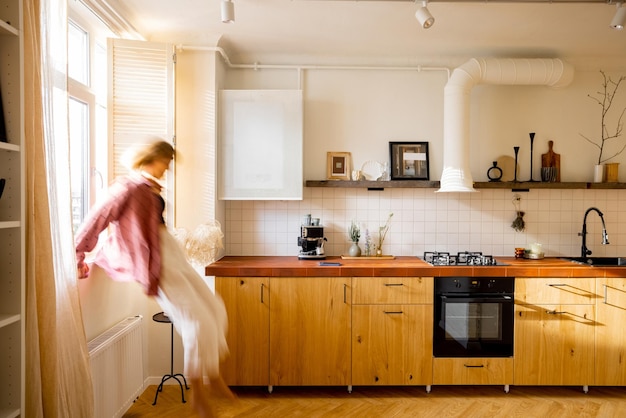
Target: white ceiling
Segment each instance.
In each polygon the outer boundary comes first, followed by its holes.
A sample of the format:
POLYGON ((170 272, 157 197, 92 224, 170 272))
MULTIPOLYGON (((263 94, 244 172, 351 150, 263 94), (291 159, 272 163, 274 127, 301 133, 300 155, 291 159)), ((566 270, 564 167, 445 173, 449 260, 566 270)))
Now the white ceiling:
POLYGON ((227 25, 221 22, 219 0, 109 0, 111 4, 117 5, 132 24, 147 40, 164 41, 187 45, 214 46, 218 43, 225 48, 232 62, 238 64, 321 63, 414 64, 448 65, 451 61, 461 63, 470 57, 488 56, 509 57, 556 57, 565 58, 575 64, 581 62, 626 68, 626 31, 611 30, 609 24, 616 10, 616 5, 603 3, 553 3, 545 1, 537 3, 449 2, 433 1, 427 6, 437 21, 429 30, 421 29, 414 14, 422 2, 383 0, 379 1, 269 0, 235 0, 235 22, 227 25))

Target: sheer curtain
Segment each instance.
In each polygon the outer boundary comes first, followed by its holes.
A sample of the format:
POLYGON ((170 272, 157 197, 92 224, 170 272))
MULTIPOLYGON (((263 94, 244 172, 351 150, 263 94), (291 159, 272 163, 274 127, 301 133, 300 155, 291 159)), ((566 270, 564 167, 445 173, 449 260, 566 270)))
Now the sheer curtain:
POLYGON ((26 210, 26 408, 25 417, 93 417, 93 395, 88 355, 79 303, 71 217, 69 167, 66 77, 67 0, 24 0, 24 69, 26 210))

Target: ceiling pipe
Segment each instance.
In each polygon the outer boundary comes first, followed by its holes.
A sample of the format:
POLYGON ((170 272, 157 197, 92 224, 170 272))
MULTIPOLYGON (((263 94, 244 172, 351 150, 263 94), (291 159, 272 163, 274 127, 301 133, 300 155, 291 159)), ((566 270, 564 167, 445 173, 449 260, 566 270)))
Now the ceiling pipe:
POLYGON ((519 85, 544 85, 556 88, 565 87, 573 81, 574 70, 572 66, 559 59, 547 59, 535 58, 531 59, 499 58, 473 58, 453 71, 444 89, 443 165, 439 192, 474 192, 473 181, 469 166, 470 158, 469 133, 470 94, 473 87, 478 84, 519 85))

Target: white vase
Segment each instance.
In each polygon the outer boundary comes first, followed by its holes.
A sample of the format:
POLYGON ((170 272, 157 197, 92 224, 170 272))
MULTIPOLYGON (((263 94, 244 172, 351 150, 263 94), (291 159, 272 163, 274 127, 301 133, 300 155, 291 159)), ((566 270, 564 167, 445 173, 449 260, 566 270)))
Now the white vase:
POLYGON ((358 244, 358 242, 353 242, 349 249, 349 256, 354 257, 360 257, 361 255, 361 250, 358 244))
POLYGON ((596 183, 600 183, 603 181, 604 173, 604 165, 600 164, 596 164, 594 167, 594 182, 596 183))

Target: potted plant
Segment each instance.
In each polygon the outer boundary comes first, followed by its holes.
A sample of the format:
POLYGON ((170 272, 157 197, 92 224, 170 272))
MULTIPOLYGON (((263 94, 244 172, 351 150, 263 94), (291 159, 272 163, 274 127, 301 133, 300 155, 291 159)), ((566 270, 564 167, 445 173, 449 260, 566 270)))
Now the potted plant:
MULTIPOLYGON (((607 126, 609 119, 613 112, 609 115, 614 100, 622 81, 626 80, 626 76, 620 76, 618 80, 614 80, 601 70, 600 72, 603 78, 602 89, 594 95, 587 95, 602 108, 600 121, 601 127, 599 140, 594 140, 580 133, 580 135, 599 150, 597 162, 594 173, 594 182, 603 182, 604 167, 603 164, 620 154, 626 149, 626 143, 611 155, 607 157, 603 155, 607 141, 618 138, 622 135, 623 125, 623 118, 626 111, 626 106, 622 109, 616 123, 615 129, 610 131, 607 126)), ((619 163, 607 163, 612 165, 607 168, 607 173, 608 181, 617 181, 617 168, 619 163)))
POLYGON ((349 250, 349 255, 352 257, 357 257, 361 256, 361 250, 358 244, 360 237, 360 228, 358 224, 355 220, 352 220, 349 230, 349 237, 352 242, 352 244, 349 250))

